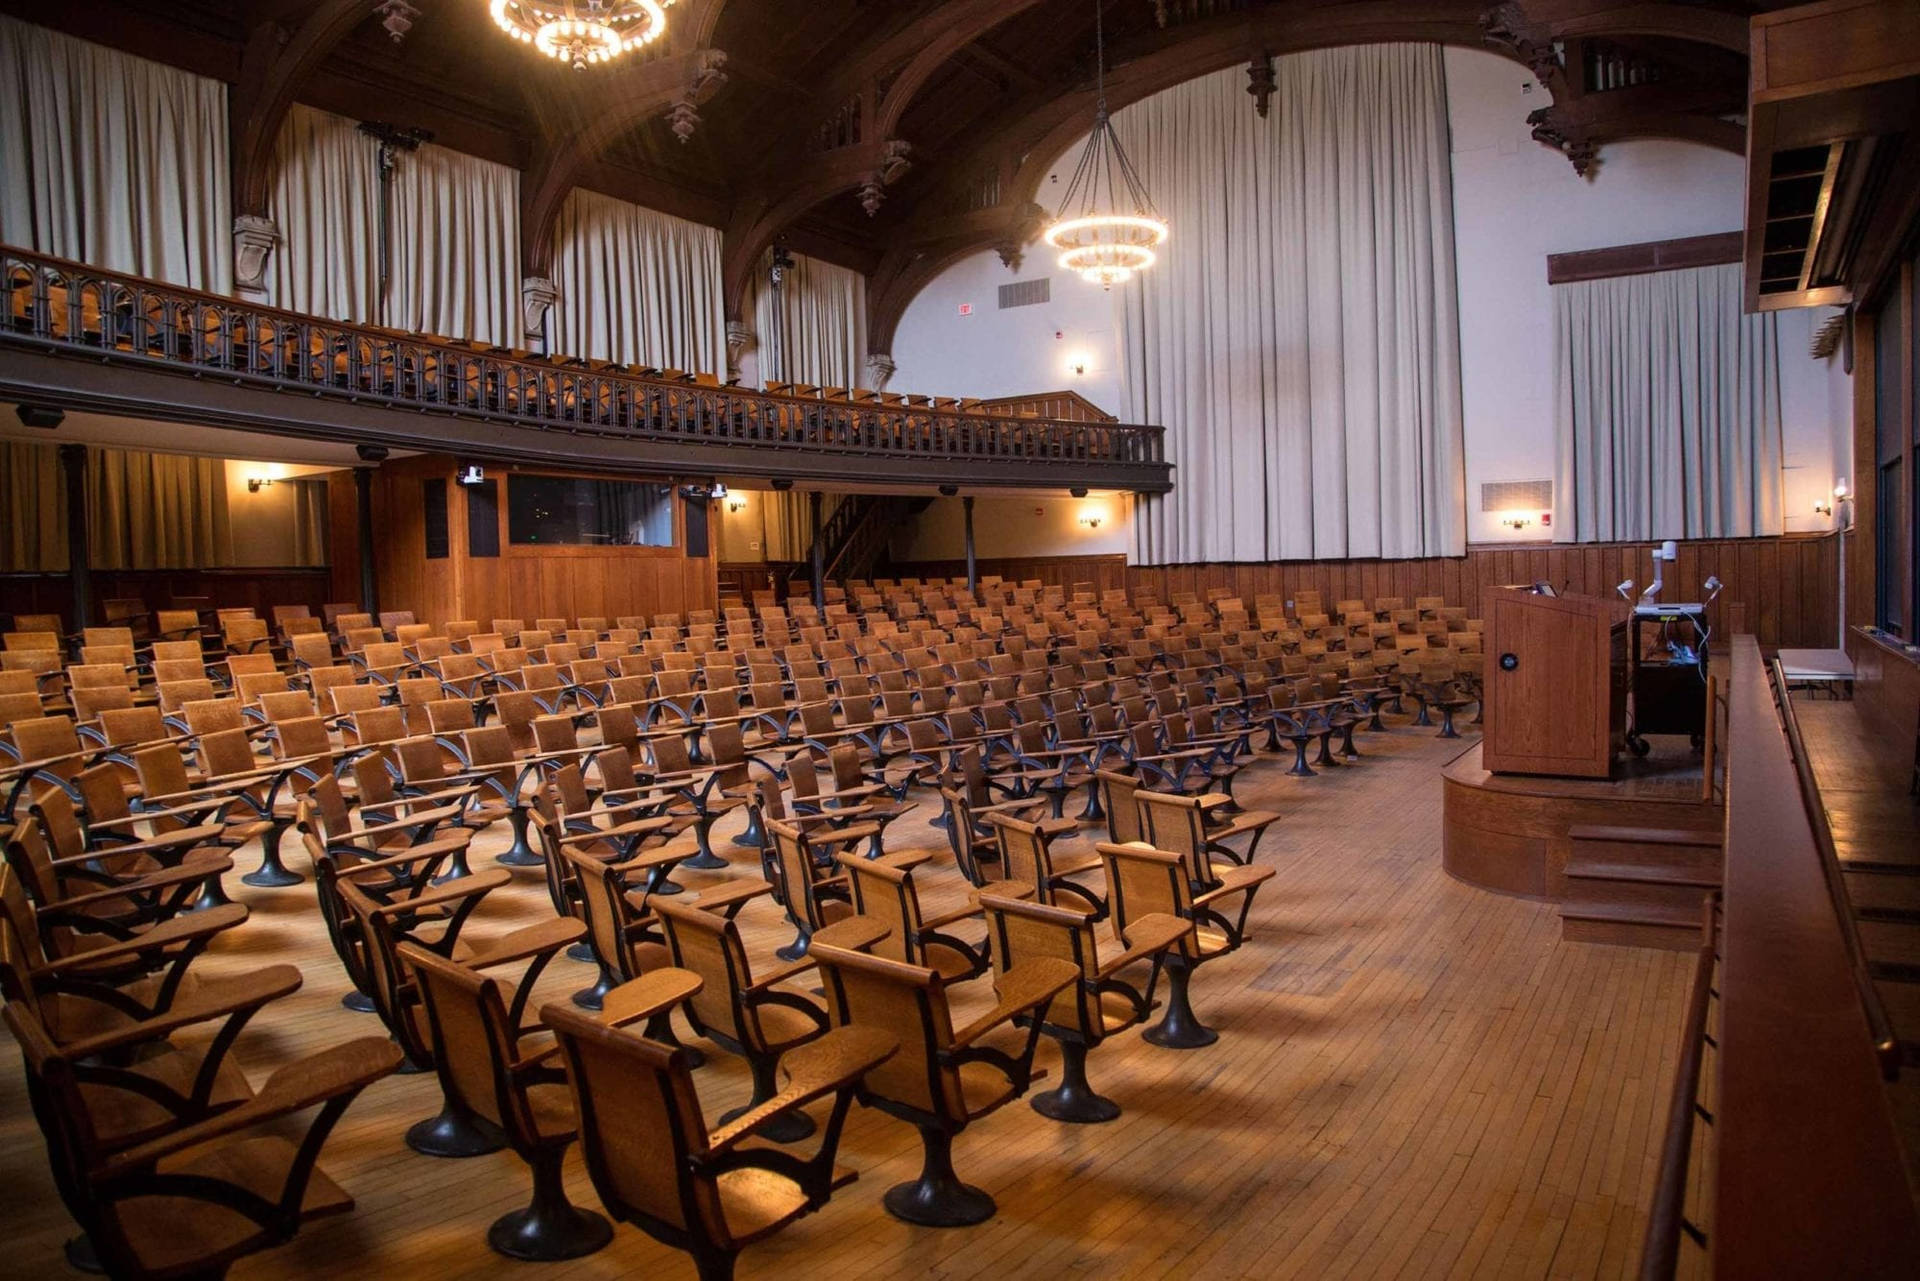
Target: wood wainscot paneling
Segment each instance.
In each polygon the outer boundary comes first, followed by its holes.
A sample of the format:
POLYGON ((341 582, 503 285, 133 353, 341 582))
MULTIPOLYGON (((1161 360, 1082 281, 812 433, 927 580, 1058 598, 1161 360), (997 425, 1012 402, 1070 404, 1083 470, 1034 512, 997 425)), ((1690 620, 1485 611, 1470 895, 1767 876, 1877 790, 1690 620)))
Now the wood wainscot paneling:
MULTIPOLYGON (((1331 560, 1128 567, 1123 556, 991 559, 979 562, 980 573, 1067 587, 1086 582, 1097 589, 1150 587, 1166 599, 1178 592, 1204 598, 1210 590, 1226 590, 1251 606, 1258 595, 1277 595, 1289 600, 1302 590, 1318 590, 1327 606, 1341 599, 1442 596, 1450 603, 1476 610, 1485 588, 1546 580, 1562 593, 1611 596, 1617 583, 1630 578, 1643 587, 1652 577, 1651 543, 1563 544, 1528 542, 1472 545, 1464 557, 1393 560, 1331 560)), ((1830 533, 1765 538, 1681 541, 1678 562, 1666 568, 1664 599, 1672 603, 1699 599, 1705 578, 1717 574, 1725 588, 1707 616, 1719 639, 1750 631, 1764 647, 1830 647, 1837 632, 1837 541, 1830 533)), ((895 563, 894 576, 959 576, 965 573, 962 561, 895 563)))
POLYGON ((1848 652, 1855 666, 1854 698, 1863 726, 1869 731, 1862 742, 1873 755, 1875 767, 1890 780, 1920 781, 1911 771, 1920 770, 1920 658, 1898 639, 1857 626, 1849 631, 1848 652))
POLYGON ((674 547, 512 545, 508 538, 507 486, 512 475, 588 475, 536 468, 489 468, 487 477, 497 481, 497 556, 472 555, 469 507, 476 493, 452 482, 458 464, 447 455, 423 455, 382 464, 374 483, 378 574, 383 610, 412 610, 421 621, 441 622, 453 619, 564 617, 678 614, 717 607, 718 589, 715 559, 687 555, 687 503, 676 494, 674 501, 674 547), (421 482, 441 478, 447 482, 447 554, 429 558, 421 482))

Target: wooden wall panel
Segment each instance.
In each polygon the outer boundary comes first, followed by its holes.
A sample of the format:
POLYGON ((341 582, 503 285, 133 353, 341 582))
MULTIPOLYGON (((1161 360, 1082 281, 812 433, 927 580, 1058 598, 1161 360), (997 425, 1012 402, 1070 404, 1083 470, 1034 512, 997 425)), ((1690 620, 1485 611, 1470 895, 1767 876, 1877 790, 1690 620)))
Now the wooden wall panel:
POLYGON ((676 547, 514 547, 507 540, 506 473, 500 474, 500 557, 474 558, 468 555, 468 490, 449 483, 449 554, 445 559, 426 560, 420 484, 425 477, 454 475, 455 460, 442 455, 424 455, 383 464, 375 480, 377 561, 382 609, 412 610, 421 621, 555 617, 649 615, 715 608, 719 591, 715 560, 684 555, 684 511, 676 505, 676 547))
MULTIPOLYGON (((1339 600, 1436 595, 1472 609, 1486 587, 1546 580, 1563 593, 1612 595, 1616 583, 1632 578, 1636 594, 1652 579, 1651 545, 1522 543, 1472 546, 1465 557, 1404 560, 1344 560, 1128 567, 1123 556, 981 559, 979 572, 1067 587, 1086 582, 1096 589, 1148 587, 1165 597, 1184 592, 1203 597, 1216 588, 1226 588, 1251 606, 1257 595, 1276 594, 1290 600, 1301 590, 1318 590, 1328 606, 1339 600)), ((1679 561, 1667 568, 1663 600, 1699 600, 1704 579, 1717 574, 1726 586, 1708 618, 1724 639, 1742 619, 1763 646, 1834 647, 1837 636, 1837 540, 1831 535, 1792 535, 1779 538, 1700 540, 1679 543, 1679 561)), ((957 577, 965 572, 962 561, 895 564, 894 576, 957 577)))

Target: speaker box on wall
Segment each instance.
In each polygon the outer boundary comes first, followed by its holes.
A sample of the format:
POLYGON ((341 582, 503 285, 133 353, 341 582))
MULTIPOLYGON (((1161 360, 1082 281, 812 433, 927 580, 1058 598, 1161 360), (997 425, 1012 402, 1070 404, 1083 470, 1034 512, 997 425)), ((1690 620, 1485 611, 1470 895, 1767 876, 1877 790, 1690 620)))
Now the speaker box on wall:
POLYGON ((425 535, 425 558, 430 559, 446 559, 450 553, 448 521, 448 484, 444 478, 428 478, 423 481, 422 506, 425 535))
POLYGON ((706 559, 710 554, 710 543, 708 501, 704 499, 683 499, 685 509, 686 553, 689 558, 706 559))
POLYGON ((488 479, 466 488, 467 504, 469 556, 475 558, 496 558, 500 556, 500 541, 498 497, 498 481, 488 479))

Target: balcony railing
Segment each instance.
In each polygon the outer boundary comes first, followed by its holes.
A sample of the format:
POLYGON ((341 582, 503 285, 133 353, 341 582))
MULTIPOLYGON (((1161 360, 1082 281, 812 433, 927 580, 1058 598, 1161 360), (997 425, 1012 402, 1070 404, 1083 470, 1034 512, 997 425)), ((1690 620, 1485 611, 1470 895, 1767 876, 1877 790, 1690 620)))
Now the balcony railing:
POLYGON ((604 362, 541 356, 453 340, 326 320, 128 276, 9 247, 0 247, 0 287, 6 291, 0 342, 252 385, 398 408, 481 418, 533 431, 832 455, 934 461, 995 460, 1109 469, 1114 486, 1154 491, 1170 487, 1160 427, 1059 420, 994 411, 750 391, 604 362))

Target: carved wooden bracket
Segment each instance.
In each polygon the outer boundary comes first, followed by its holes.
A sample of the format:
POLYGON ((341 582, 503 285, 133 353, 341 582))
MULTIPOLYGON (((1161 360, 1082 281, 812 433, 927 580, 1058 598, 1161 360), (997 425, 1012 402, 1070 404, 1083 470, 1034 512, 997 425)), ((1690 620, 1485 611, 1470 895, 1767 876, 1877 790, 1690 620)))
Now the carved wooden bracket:
POLYGON ((1254 97, 1256 113, 1263 119, 1269 116, 1271 98, 1276 88, 1276 75, 1272 56, 1262 54, 1252 59, 1247 68, 1249 83, 1246 91, 1254 97))
POLYGON ((556 283, 548 278, 536 275, 523 278, 521 285, 521 299, 523 328, 526 335, 547 334, 547 325, 551 310, 561 297, 556 283))
POLYGON ((277 224, 268 217, 242 214, 233 220, 234 285, 238 293, 263 295, 267 292, 266 275, 272 251, 283 238, 277 224))

